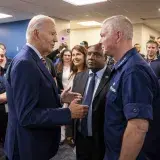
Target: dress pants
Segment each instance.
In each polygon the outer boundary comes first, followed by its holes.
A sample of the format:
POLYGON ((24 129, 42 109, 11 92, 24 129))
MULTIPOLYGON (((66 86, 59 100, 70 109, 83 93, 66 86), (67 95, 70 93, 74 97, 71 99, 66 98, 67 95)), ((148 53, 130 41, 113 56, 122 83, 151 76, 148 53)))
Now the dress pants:
POLYGON ((98 144, 97 146, 97 141, 96 137, 84 137, 78 130, 76 133, 76 138, 75 142, 76 146, 76 152, 77 160, 103 160, 104 156, 104 147, 101 148, 98 144))

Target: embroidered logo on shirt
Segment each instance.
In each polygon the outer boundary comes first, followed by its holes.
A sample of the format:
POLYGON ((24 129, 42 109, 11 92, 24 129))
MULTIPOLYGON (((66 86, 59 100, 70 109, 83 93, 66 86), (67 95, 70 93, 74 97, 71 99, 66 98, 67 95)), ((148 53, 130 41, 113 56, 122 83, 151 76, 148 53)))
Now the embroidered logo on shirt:
POLYGON ((120 63, 118 66, 119 67, 120 66, 125 62, 126 58, 126 56, 120 63))
POLYGON ((116 93, 116 89, 114 88, 115 84, 115 81, 110 88, 111 91, 115 93, 116 93))

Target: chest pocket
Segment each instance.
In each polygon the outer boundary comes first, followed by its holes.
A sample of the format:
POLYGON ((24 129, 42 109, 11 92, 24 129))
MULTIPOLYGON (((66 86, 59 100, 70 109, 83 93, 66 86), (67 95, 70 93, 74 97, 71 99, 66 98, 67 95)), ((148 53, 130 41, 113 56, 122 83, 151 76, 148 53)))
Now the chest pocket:
POLYGON ((122 113, 123 109, 122 102, 121 87, 121 83, 120 79, 116 79, 115 81, 112 81, 111 85, 110 83, 109 91, 107 97, 107 109, 111 112, 113 113, 111 114, 115 114, 115 118, 119 113, 122 113))
POLYGON ((111 85, 110 83, 109 92, 109 100, 114 101, 117 97, 119 95, 120 85, 120 80, 114 80, 116 81, 112 81, 111 85))

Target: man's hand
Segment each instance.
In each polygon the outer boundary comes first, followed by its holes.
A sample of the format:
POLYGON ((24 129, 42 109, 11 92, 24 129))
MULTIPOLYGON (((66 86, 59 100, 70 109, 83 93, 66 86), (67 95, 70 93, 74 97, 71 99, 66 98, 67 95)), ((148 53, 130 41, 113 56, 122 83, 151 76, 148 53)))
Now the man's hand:
POLYGON ((70 105, 69 108, 71 112, 71 115, 72 119, 81 119, 85 117, 87 115, 88 111, 88 106, 84 105, 82 105, 78 104, 73 101, 70 105))
POLYGON ((6 93, 7 92, 0 94, 0 104, 3 103, 7 102, 7 98, 6 93))
POLYGON ((75 99, 82 99, 82 98, 81 94, 69 91, 72 89, 70 87, 69 89, 63 90, 63 92, 61 94, 60 99, 61 97, 61 102, 64 103, 70 103, 75 99))

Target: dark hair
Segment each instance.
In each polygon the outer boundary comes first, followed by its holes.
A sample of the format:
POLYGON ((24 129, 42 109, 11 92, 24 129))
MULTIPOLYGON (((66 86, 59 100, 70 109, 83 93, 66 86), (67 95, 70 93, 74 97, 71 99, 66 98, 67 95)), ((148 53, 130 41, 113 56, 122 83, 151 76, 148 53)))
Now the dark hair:
POLYGON ((88 42, 87 41, 83 41, 83 44, 87 46, 88 46, 88 42))
MULTIPOLYGON (((86 70, 87 68, 86 60, 87 52, 86 48, 80 45, 77 45, 73 47, 71 51, 72 53, 74 49, 75 50, 82 53, 84 56, 84 61, 83 70, 86 70)), ((73 63, 72 61, 71 69, 73 72, 73 74, 77 73, 78 69, 73 63)))
POLYGON ((146 45, 150 43, 152 44, 156 44, 157 48, 158 47, 158 43, 157 42, 153 40, 149 40, 146 44, 146 45))
POLYGON ((88 42, 87 41, 83 41, 79 44, 81 45, 87 48, 88 48, 88 42))
POLYGON ((56 68, 57 73, 59 73, 63 72, 63 67, 64 63, 63 65, 64 61, 63 63, 63 57, 65 52, 70 52, 72 56, 71 50, 67 49, 64 49, 60 54, 59 60, 60 59, 59 63, 57 64, 55 68, 56 68))

